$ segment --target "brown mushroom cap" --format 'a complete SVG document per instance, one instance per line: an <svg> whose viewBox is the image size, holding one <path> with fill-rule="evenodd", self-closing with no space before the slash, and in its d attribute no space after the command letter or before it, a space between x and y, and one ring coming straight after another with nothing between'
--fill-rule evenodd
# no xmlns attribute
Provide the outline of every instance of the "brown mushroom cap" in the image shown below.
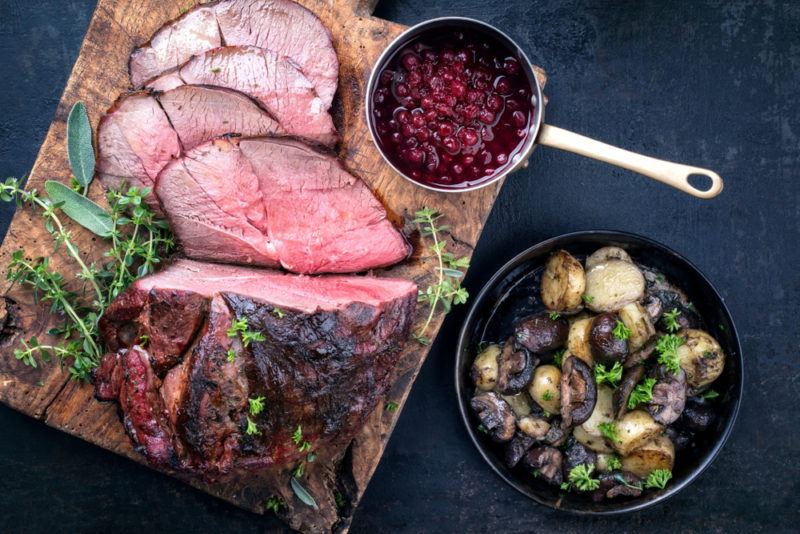
<svg viewBox="0 0 800 534"><path fill-rule="evenodd" d="M513 439L505 445L504 457L507 467L512 468L516 466L530 448L536 443L536 439L521 432L517 432Z"/></svg>
<svg viewBox="0 0 800 534"><path fill-rule="evenodd" d="M558 449L548 446L542 446L530 450L523 458L523 463L528 467L532 469L538 470L540 478L553 485L559 485L563 482L562 469L562 463L563 459L562 454Z"/></svg>
<svg viewBox="0 0 800 534"><path fill-rule="evenodd" d="M618 339L613 333L615 327L619 317L614 313L602 313L595 317L593 321L589 336L589 343L592 350L592 354L596 361L605 364L612 364L615 362L624 360L628 353L628 344L627 340Z"/></svg>
<svg viewBox="0 0 800 534"><path fill-rule="evenodd" d="M592 499L597 502L607 499L612 499L619 496L638 497L642 492L643 484L641 479L632 473L625 471L613 471L615 472L601 474L599 478L600 482L600 487L592 493Z"/></svg>
<svg viewBox="0 0 800 534"><path fill-rule="evenodd" d="M513 338L509 338L505 344L498 358L498 373L496 387L499 392L504 395L513 395L521 392L530 382L533 376L533 372L538 360L530 353L525 349L516 349Z"/></svg>
<svg viewBox="0 0 800 534"><path fill-rule="evenodd" d="M684 410L686 399L687 380L685 372L680 368L677 374L666 372L659 373L659 380L653 388L653 394L651 402L648 404L647 409L652 416L654 420L662 424L667 425L677 420Z"/></svg>
<svg viewBox="0 0 800 534"><path fill-rule="evenodd" d="M613 392L613 406L615 418L619 420L627 411L627 404L630 396L635 387L641 380L645 372L644 366L638 365L634 367L626 369L619 387Z"/></svg>
<svg viewBox="0 0 800 534"><path fill-rule="evenodd" d="M516 428L516 423L514 414L509 404L494 392L487 392L476 395L471 401L471 406L489 435L496 441L501 442L506 442L510 440L514 437Z"/></svg>
<svg viewBox="0 0 800 534"><path fill-rule="evenodd" d="M554 350L564 345L567 339L569 330L569 326L566 320L560 318L556 319L552 319L549 314L540 314L525 318L518 323L515 328L515 338L519 344L534 353L539 354Z"/></svg>
<svg viewBox="0 0 800 534"><path fill-rule="evenodd" d="M646 361L654 354L657 343L657 339L653 339L638 350L628 355L622 367L631 368L635 366L638 366Z"/></svg>
<svg viewBox="0 0 800 534"><path fill-rule="evenodd" d="M588 365L580 359L574 356L568 356L562 363L561 398L561 407L562 425L566 428L583 423L590 417L597 401L597 392L595 380L592 371Z"/></svg>

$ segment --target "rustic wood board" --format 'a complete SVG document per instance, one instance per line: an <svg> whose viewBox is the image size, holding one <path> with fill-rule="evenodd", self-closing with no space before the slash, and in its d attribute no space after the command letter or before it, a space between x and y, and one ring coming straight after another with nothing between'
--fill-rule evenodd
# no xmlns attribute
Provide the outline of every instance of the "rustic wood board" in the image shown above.
<svg viewBox="0 0 800 534"><path fill-rule="evenodd" d="M441 210L451 227L450 248L461 255L471 256L501 184L462 194L438 194L405 182L384 163L370 139L363 112L363 93L372 65L385 47L404 27L369 16L378 0L299 0L317 14L332 32L341 66L339 92L334 103L334 117L343 139L339 151L347 167L366 181L378 195L397 224L409 230L411 214L425 205ZM13 358L13 348L32 335L50 341L46 332L60 320L33 299L31 292L3 282L0 306L0 401L63 431L144 464L144 458L135 451L120 422L115 404L94 401L90 385L73 382L56 364L30 368ZM72 105L80 99L86 103L93 127L119 94L129 89L128 56L133 47L148 40L155 30L190 6L185 0L99 0L78 58L26 186L41 190L46 179L70 180L65 147L66 117ZM297 501L288 488L260 488L257 478L212 484L183 478L187 483L241 507L264 514L263 501L277 490L288 504L284 518L293 528L310 531L330 529L347 530L351 516L376 468L400 411L386 411L382 400L345 454L321 452L318 461L310 465L309 480L336 471L348 504L336 508L332 495L319 497L321 512L315 512ZM37 213L29 209L19 209L0 250L0 266L4 271L14 250L23 249L28 257L52 256L53 244ZM388 399L403 405L429 349L410 341L399 357ZM418 235L411 233L417 251L410 261L378 274L413 279L423 287L433 278L432 264L419 254ZM100 248L92 235L73 225L75 240L89 261L100 259ZM71 262L58 253L51 258L52 265L64 273L76 271ZM102 203L103 191L99 183L94 183L89 195ZM435 319L430 334L438 332L442 316ZM427 310L418 311L417 327ZM543 71L538 71L542 84L545 80Z"/></svg>

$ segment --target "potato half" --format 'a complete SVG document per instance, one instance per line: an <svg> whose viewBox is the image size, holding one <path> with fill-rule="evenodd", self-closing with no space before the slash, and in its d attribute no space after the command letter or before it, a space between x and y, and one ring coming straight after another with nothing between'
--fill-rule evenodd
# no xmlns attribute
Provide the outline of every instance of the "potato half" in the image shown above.
<svg viewBox="0 0 800 534"><path fill-rule="evenodd" d="M562 373L560 369L553 365L541 365L535 369L533 379L528 389L531 398L545 410L554 414L560 413L561 408L560 385Z"/></svg>
<svg viewBox="0 0 800 534"><path fill-rule="evenodd" d="M580 426L590 435L598 437L602 437L602 433L599 428L600 423L608 423L612 421L614 417L613 410L613 390L605 384L597 387L597 398L594 410L588 420L587 420Z"/></svg>
<svg viewBox="0 0 800 534"><path fill-rule="evenodd" d="M603 437L595 436L589 434L580 426L576 426L573 431L573 435L575 439L586 447L596 452L610 454L614 453L614 450L611 448Z"/></svg>
<svg viewBox="0 0 800 534"><path fill-rule="evenodd" d="M584 270L580 262L566 251L560 250L550 256L546 264L541 283L541 297L544 304L548 309L558 311L567 311L577 309L581 304L586 282Z"/></svg>
<svg viewBox="0 0 800 534"><path fill-rule="evenodd" d="M632 451L644 443L663 432L663 427L652 419L649 413L640 409L627 412L616 424L617 435L620 441L613 444L614 448L623 456L627 455Z"/></svg>
<svg viewBox="0 0 800 534"><path fill-rule="evenodd" d="M617 259L610 259L595 265L585 273L585 300L591 311L600 312L617 311L626 305L639 300L643 297L645 288L645 279L640 269L631 262Z"/></svg>
<svg viewBox="0 0 800 534"><path fill-rule="evenodd" d="M472 378L477 388L482 391L490 391L495 387L498 375L498 357L501 351L498 345L493 344L488 346L478 354L473 362L471 373Z"/></svg>
<svg viewBox="0 0 800 534"><path fill-rule="evenodd" d="M586 270L590 269L596 265L610 259L616 259L629 262L632 262L631 258L625 250L619 247L609 246L607 247L603 247L597 250L586 258L585 265Z"/></svg>
<svg viewBox="0 0 800 534"><path fill-rule="evenodd" d="M635 449L621 459L622 467L623 470L629 471L638 476L644 478L648 476L650 472L659 469L666 469L671 470L674 464L675 454L674 446L670 439L664 435L659 435Z"/></svg>
<svg viewBox="0 0 800 534"><path fill-rule="evenodd" d="M686 342L677 349L681 367L686 372L687 382L692 393L699 392L720 376L724 368L725 356L719 343L705 331L692 329L687 329L680 334Z"/></svg>
<svg viewBox="0 0 800 534"><path fill-rule="evenodd" d="M622 307L618 313L620 319L631 332L631 335L628 341L629 352L634 352L642 347L655 335L656 331L654 326L651 321L650 317L642 305L637 302L633 302Z"/></svg>
<svg viewBox="0 0 800 534"><path fill-rule="evenodd" d="M567 341L567 348L569 353L579 358L585 362L590 366L594 365L594 360L589 343L589 338L593 322L592 316L575 320L571 323Z"/></svg>
<svg viewBox="0 0 800 534"><path fill-rule="evenodd" d="M532 409L528 395L524 391L515 395L500 395L506 401L511 408L517 418L524 417L530 414Z"/></svg>

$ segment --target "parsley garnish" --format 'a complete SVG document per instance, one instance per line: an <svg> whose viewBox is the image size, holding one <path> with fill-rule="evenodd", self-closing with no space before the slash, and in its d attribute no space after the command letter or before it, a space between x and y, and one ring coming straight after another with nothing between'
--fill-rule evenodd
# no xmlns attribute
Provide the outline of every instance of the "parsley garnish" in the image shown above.
<svg viewBox="0 0 800 534"><path fill-rule="evenodd" d="M604 383L604 382L615 388L617 387L622 378L623 368L619 362L615 362L611 369L607 370L605 365L599 363L595 366L594 371L595 379L598 385Z"/></svg>
<svg viewBox="0 0 800 534"><path fill-rule="evenodd" d="M236 354L234 349L233 348L229 348L227 352L227 361L231 363L235 361Z"/></svg>
<svg viewBox="0 0 800 534"><path fill-rule="evenodd" d="M297 478L299 478L303 476L305 472L305 466L306 466L305 462L301 462L301 463L297 465L293 471L293 476Z"/></svg>
<svg viewBox="0 0 800 534"><path fill-rule="evenodd" d="M277 497L270 497L265 503L265 508L272 511L272 512L277 514L283 505L283 503L281 499Z"/></svg>
<svg viewBox="0 0 800 534"><path fill-rule="evenodd" d="M546 419L548 419L550 418L552 414L546 410L542 412L542 416Z"/></svg>
<svg viewBox="0 0 800 534"><path fill-rule="evenodd" d="M306 452L310 450L311 449L311 445L309 441L303 441L298 447L298 451L301 452Z"/></svg>
<svg viewBox="0 0 800 534"><path fill-rule="evenodd" d="M292 436L292 440L295 445L299 445L303 438L303 434L301 425L298 425L294 432Z"/></svg>
<svg viewBox="0 0 800 534"><path fill-rule="evenodd" d="M610 441L616 443L622 443L618 435L616 425L612 422L604 422L598 424L598 428L603 436Z"/></svg>
<svg viewBox="0 0 800 534"><path fill-rule="evenodd" d="M560 313L556 311L551 311L549 314L549 318L554 321L559 319L560 317Z"/></svg>
<svg viewBox="0 0 800 534"><path fill-rule="evenodd" d="M592 491L598 489L600 484L599 479L593 478L591 476L595 468L594 464L582 464L573 468L568 475L569 484L574 486L581 491Z"/></svg>
<svg viewBox="0 0 800 534"><path fill-rule="evenodd" d="M677 321L677 317L681 315L681 311L674 307L671 311L665 312L663 316L666 328L670 333L674 333L678 331L681 327Z"/></svg>
<svg viewBox="0 0 800 534"><path fill-rule="evenodd" d="M265 341L266 337L263 333L249 330L249 327L247 318L243 318L233 321L231 326L227 331L228 337L233 338L240 336L244 346L247 347L254 341L260 342ZM229 362L230 360L230 352L229 354Z"/></svg>
<svg viewBox="0 0 800 534"><path fill-rule="evenodd" d="M254 416L259 415L264 409L264 404L265 396L260 396L255 398L248 398L249 408L250 414Z"/></svg>
<svg viewBox="0 0 800 534"><path fill-rule="evenodd" d="M257 426L255 422L248 416L247 417L247 421L246 434L251 435L261 435L261 432L259 431Z"/></svg>
<svg viewBox="0 0 800 534"><path fill-rule="evenodd" d="M551 390L545 390L542 395L542 399L545 401L549 401L553 399L553 394Z"/></svg>
<svg viewBox="0 0 800 534"><path fill-rule="evenodd" d="M634 409L637 405L650 402L652 399L652 392L653 388L656 383L656 378L646 378L635 387L631 393L627 403L628 409Z"/></svg>
<svg viewBox="0 0 800 534"><path fill-rule="evenodd" d="M396 411L398 409L398 405L395 401L390 401L386 403L385 408L387 411L392 412Z"/></svg>
<svg viewBox="0 0 800 534"><path fill-rule="evenodd" d="M566 352L566 349L562 349L560 350L555 352L554 355L553 360L553 364L560 368L562 366L563 358Z"/></svg>
<svg viewBox="0 0 800 534"><path fill-rule="evenodd" d="M680 370L680 359L677 352L678 347L684 344L683 338L673 334L668 334L660 337L656 346L656 351L659 353L658 362L666 367L672 374L677 374Z"/></svg>
<svg viewBox="0 0 800 534"><path fill-rule="evenodd" d="M720 394L714 390L708 390L702 394L702 397L707 400L711 400L717 398Z"/></svg>
<svg viewBox="0 0 800 534"><path fill-rule="evenodd" d="M608 469L612 471L616 470L620 470L622 466L620 458L616 456L611 456L607 461L607 465Z"/></svg>
<svg viewBox="0 0 800 534"><path fill-rule="evenodd" d="M645 482L645 488L649 488L664 489L668 481L672 478L672 474L670 470L666 469L658 469L651 472L648 476Z"/></svg>
<svg viewBox="0 0 800 534"><path fill-rule="evenodd" d="M582 301L588 304L592 304L594 301L594 297L589 295L583 294L581 297Z"/></svg>
<svg viewBox="0 0 800 534"><path fill-rule="evenodd" d="M617 319L615 325L614 329L612 331L612 335L616 338L623 341L628 340L631 336L631 330L619 319Z"/></svg>
<svg viewBox="0 0 800 534"><path fill-rule="evenodd" d="M280 309L281 308L275 307L272 311L273 314L282 319L283 318L285 317L285 313Z"/></svg>

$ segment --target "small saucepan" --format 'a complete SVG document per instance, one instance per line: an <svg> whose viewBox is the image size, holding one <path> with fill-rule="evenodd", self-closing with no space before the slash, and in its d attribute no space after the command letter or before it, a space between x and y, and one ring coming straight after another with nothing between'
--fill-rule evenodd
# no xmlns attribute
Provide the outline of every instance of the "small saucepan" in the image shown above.
<svg viewBox="0 0 800 534"><path fill-rule="evenodd" d="M369 79L366 92L366 117L372 137L383 157L395 171L414 183L432 190L448 192L470 191L488 185L525 166L536 144L559 148L634 171L700 198L713 198L723 190L723 181L718 174L708 169L661 160L621 149L545 123L542 88L524 51L505 33L484 22L460 17L446 17L426 21L410 28L397 37L380 56ZM699 175L710 179L710 186L703 190L691 184L689 178Z"/></svg>

